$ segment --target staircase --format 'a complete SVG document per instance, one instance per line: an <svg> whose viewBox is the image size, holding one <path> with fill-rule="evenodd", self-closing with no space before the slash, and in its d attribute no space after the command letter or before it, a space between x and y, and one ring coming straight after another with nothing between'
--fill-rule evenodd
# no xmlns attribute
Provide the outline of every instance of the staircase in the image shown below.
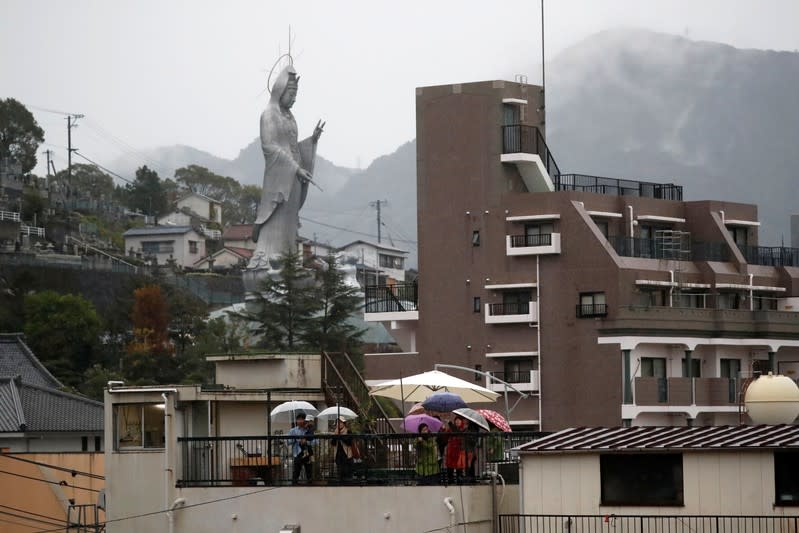
<svg viewBox="0 0 799 533"><path fill-rule="evenodd" d="M369 396L369 390L362 376L349 356L345 352L335 353L322 352L322 387L328 404L332 405L337 404L346 406L360 415L366 422L370 431L376 434L391 434L396 432L389 420L389 416L382 407L373 397Z"/></svg>

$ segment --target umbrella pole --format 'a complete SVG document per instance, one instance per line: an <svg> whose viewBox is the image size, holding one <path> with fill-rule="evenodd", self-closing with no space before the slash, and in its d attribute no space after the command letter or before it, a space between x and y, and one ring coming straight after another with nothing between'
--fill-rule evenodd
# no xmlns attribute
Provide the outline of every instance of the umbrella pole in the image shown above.
<svg viewBox="0 0 799 533"><path fill-rule="evenodd" d="M403 420L405 416L405 399L403 385L402 377L402 373L400 373L400 378L401 400L401 405ZM403 423L403 432L407 432L406 431Z"/></svg>
<svg viewBox="0 0 799 533"><path fill-rule="evenodd" d="M271 474L272 448L272 426L270 413L272 408L271 397L271 391L267 391L267 405L268 407L267 416L267 463L270 469L269 471Z"/></svg>

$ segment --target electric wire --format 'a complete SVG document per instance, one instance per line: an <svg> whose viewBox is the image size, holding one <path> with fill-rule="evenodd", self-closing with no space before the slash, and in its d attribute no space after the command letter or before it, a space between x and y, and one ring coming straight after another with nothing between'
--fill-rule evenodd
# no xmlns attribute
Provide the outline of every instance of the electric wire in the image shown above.
<svg viewBox="0 0 799 533"><path fill-rule="evenodd" d="M20 513L24 513L33 516L50 520L59 523L63 521L61 518L54 517L42 514L27 510L5 505L0 505L0 507L14 511ZM0 514L4 511L0 510Z"/></svg>
<svg viewBox="0 0 799 533"><path fill-rule="evenodd" d="M0 517L0 523L4 523L18 526L23 527L31 528L32 529L36 529L41 526L36 526L28 524L24 524L20 522L17 522L9 520L1 519Z"/></svg>
<svg viewBox="0 0 799 533"><path fill-rule="evenodd" d="M94 165L98 168L126 182L130 184L134 184L134 181L124 177L113 171L101 165L90 159L78 151L75 151L75 155L76 155L84 159Z"/></svg>
<svg viewBox="0 0 799 533"><path fill-rule="evenodd" d="M43 478L39 478L17 473L4 470L0 470L0 473L27 479L51 484L56 485L63 486L75 489L89 491L99 493L100 490L84 487L79 486L70 484L65 481L51 481Z"/></svg>
<svg viewBox="0 0 799 533"><path fill-rule="evenodd" d="M374 234L359 231L334 225L321 222L304 217L300 216L301 220L322 226L344 231L350 233L370 237L375 238L378 237ZM395 239L396 241L410 244L414 245L418 245L418 242L416 241L401 239Z"/></svg>
<svg viewBox="0 0 799 533"><path fill-rule="evenodd" d="M57 519L44 520L32 517L28 517L23 515L18 514L0 510L0 515L4 515L33 522L37 522L44 525L52 527L64 522L64 521ZM35 527L41 527L40 525Z"/></svg>
<svg viewBox="0 0 799 533"><path fill-rule="evenodd" d="M0 454L1 457L39 466L43 466L52 469L70 473L74 476L80 475L104 481L105 477L101 475L91 473L54 465L47 463L24 458L13 455L4 454Z"/></svg>

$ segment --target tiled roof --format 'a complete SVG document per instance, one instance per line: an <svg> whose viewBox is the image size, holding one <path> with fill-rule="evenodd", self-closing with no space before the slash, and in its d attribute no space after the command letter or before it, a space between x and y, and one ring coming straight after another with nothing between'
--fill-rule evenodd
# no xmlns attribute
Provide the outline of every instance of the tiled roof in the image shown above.
<svg viewBox="0 0 799 533"><path fill-rule="evenodd" d="M238 255L244 258L251 258L254 251L246 248L236 247L232 247L228 246L224 248L229 250Z"/></svg>
<svg viewBox="0 0 799 533"><path fill-rule="evenodd" d="M123 233L123 237L142 236L161 235L180 234L184 234L194 229L190 226L154 226L156 227L134 228L128 230Z"/></svg>
<svg viewBox="0 0 799 533"><path fill-rule="evenodd" d="M597 428L572 428L560 431L529 443L518 448L520 453L613 452L668 451L706 451L781 448L799 448L799 425L737 425L739 426L667 427L639 426L635 427Z"/></svg>
<svg viewBox="0 0 799 533"><path fill-rule="evenodd" d="M42 364L31 351L20 334L1 334L0 339L0 376L20 376L23 382L39 386L55 388L64 387Z"/></svg>
<svg viewBox="0 0 799 533"><path fill-rule="evenodd" d="M48 388L29 385L16 378L0 378L0 432L98 432L103 430L103 404L83 397Z"/></svg>
<svg viewBox="0 0 799 533"><path fill-rule="evenodd" d="M223 240L246 240L252 238L253 226L252 224L239 224L237 225L232 225L226 228L223 233Z"/></svg>
<svg viewBox="0 0 799 533"><path fill-rule="evenodd" d="M406 254L410 253L406 250L398 248L393 246L389 246L381 243L376 243L364 240L357 240L338 248L341 250L345 250L353 246L358 244L362 244L383 250L392 251L398 253Z"/></svg>

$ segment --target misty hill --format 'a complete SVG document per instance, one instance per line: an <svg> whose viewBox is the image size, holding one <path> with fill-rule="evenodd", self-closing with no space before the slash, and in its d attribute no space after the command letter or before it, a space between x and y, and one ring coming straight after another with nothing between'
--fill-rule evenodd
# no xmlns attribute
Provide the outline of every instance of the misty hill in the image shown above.
<svg viewBox="0 0 799 533"><path fill-rule="evenodd" d="M739 49L641 30L616 30L599 33L564 51L547 68L547 137L562 171L682 184L687 200L718 199L758 203L761 222L761 244L777 246L783 233L789 243L788 215L799 210L799 180L796 175L799 164L799 108L795 91L799 84L799 53ZM362 170L339 167L320 156L314 178L326 191L313 190L301 215L305 218L301 234L340 245L364 236L329 227L336 226L374 235L376 231L375 213L368 202L387 199L389 203L383 209L383 237L412 251L416 235L415 142L411 141ZM246 183L261 183L263 161L257 140L242 150L236 160L228 161L186 147L162 148L153 156L176 167L191 163L202 164L221 174L233 176Z"/></svg>

